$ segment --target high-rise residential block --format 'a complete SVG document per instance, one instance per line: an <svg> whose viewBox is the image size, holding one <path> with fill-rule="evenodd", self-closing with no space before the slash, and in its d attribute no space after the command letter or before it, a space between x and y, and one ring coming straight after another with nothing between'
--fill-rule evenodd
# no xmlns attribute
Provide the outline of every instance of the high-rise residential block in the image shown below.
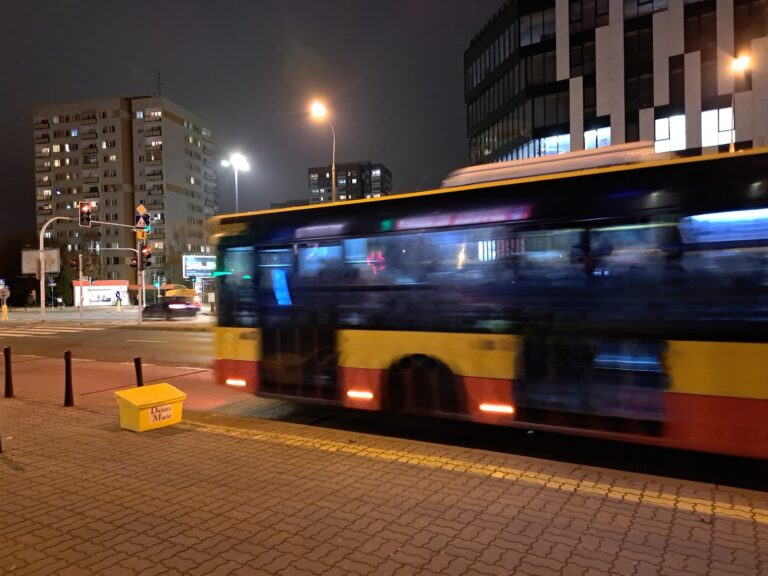
<svg viewBox="0 0 768 576"><path fill-rule="evenodd" d="M392 188L392 176L388 168L382 164L367 162L355 162L351 163L336 164L337 200L341 201L384 196L390 195ZM308 168L309 203L331 202L332 191L331 182L332 167L327 166Z"/></svg>
<svg viewBox="0 0 768 576"><path fill-rule="evenodd" d="M134 98L117 98L43 106L33 109L33 119L36 183L36 216L38 233L50 218L64 216L74 219L52 221L45 230L46 245L60 247L64 259L82 253L87 276L104 279L135 279L135 270L130 266L137 243L134 230L136 208L142 203L149 213L151 228L146 240L154 254L152 266L147 272L148 281L181 281L181 259L184 252L208 253L206 219L218 212L218 198L212 156L212 134L207 122L161 96ZM102 223L83 228L77 223L80 201L88 201L92 208L92 220Z"/></svg>

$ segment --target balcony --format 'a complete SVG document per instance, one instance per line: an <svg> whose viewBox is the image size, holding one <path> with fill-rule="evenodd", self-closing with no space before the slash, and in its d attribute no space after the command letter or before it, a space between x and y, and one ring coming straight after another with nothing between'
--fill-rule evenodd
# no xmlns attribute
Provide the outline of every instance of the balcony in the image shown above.
<svg viewBox="0 0 768 576"><path fill-rule="evenodd" d="M36 179L36 186L39 187L50 186L51 184L50 178L44 178L42 179Z"/></svg>
<svg viewBox="0 0 768 576"><path fill-rule="evenodd" d="M45 122L37 122L33 125L35 130L49 130L50 126L48 122L44 121Z"/></svg>
<svg viewBox="0 0 768 576"><path fill-rule="evenodd" d="M209 182L213 182L212 183L216 181L215 175L211 174L213 173L205 172L204 175L204 179Z"/></svg>
<svg viewBox="0 0 768 576"><path fill-rule="evenodd" d="M95 116L89 116L85 117L81 117L81 124L86 125L92 124L96 124L97 122L97 117Z"/></svg>
<svg viewBox="0 0 768 576"><path fill-rule="evenodd" d="M51 215L54 211L50 208L45 209L43 208L38 208L37 213L38 216Z"/></svg>
<svg viewBox="0 0 768 576"><path fill-rule="evenodd" d="M86 184L96 184L99 182L99 178L96 176L87 176L83 177L83 183Z"/></svg>
<svg viewBox="0 0 768 576"><path fill-rule="evenodd" d="M42 201L51 202L53 197L49 194L36 194L36 201Z"/></svg>
<svg viewBox="0 0 768 576"><path fill-rule="evenodd" d="M163 133L160 126L154 126L142 132L145 137L152 137L159 136Z"/></svg>
<svg viewBox="0 0 768 576"><path fill-rule="evenodd" d="M155 172L153 173L147 173L145 177L147 181L155 181L162 180L163 178L163 173L161 172Z"/></svg>
<svg viewBox="0 0 768 576"><path fill-rule="evenodd" d="M97 187L95 190L89 190L84 192L83 196L86 198L99 198L99 192Z"/></svg>
<svg viewBox="0 0 768 576"><path fill-rule="evenodd" d="M205 201L205 205L208 206L214 207L216 206L216 202L214 200L210 199L206 199Z"/></svg>
<svg viewBox="0 0 768 576"><path fill-rule="evenodd" d="M36 166L35 168L35 172L38 173L50 172L52 167L48 166Z"/></svg>
<svg viewBox="0 0 768 576"><path fill-rule="evenodd" d="M204 153L209 155L213 155L213 151L212 147L204 145L203 146L203 151Z"/></svg>
<svg viewBox="0 0 768 576"><path fill-rule="evenodd" d="M145 113L144 118L145 123L153 122L157 122L161 120L163 116L153 116L146 114Z"/></svg>
<svg viewBox="0 0 768 576"><path fill-rule="evenodd" d="M147 209L152 210L163 210L164 208L164 202L160 201L149 201L146 205Z"/></svg>
<svg viewBox="0 0 768 576"><path fill-rule="evenodd" d="M98 146L94 144L90 144L86 146L85 146L80 150L82 154L97 153L98 153Z"/></svg>
<svg viewBox="0 0 768 576"><path fill-rule="evenodd" d="M50 143L50 136L48 135L39 135L41 136L36 136L34 139L34 143Z"/></svg>
<svg viewBox="0 0 768 576"><path fill-rule="evenodd" d="M38 152L35 156L36 159L49 158L50 156L50 152L46 153Z"/></svg>
<svg viewBox="0 0 768 576"><path fill-rule="evenodd" d="M160 151L163 149L162 145L150 145L145 147L146 151L151 152L156 151Z"/></svg>
<svg viewBox="0 0 768 576"><path fill-rule="evenodd" d="M99 138L98 137L98 133L95 131L88 131L90 132L85 132L81 134L81 139L86 140L90 140Z"/></svg>
<svg viewBox="0 0 768 576"><path fill-rule="evenodd" d="M146 191L147 195L154 196L161 196L165 193L162 187L157 188L153 187L151 187Z"/></svg>

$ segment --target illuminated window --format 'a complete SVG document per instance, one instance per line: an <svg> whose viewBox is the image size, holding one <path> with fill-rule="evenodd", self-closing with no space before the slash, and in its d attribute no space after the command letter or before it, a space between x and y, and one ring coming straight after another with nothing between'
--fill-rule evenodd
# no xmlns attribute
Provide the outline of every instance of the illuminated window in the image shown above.
<svg viewBox="0 0 768 576"><path fill-rule="evenodd" d="M71 150L70 144L66 143L68 144L64 144L64 151L66 152L70 152Z"/></svg>
<svg viewBox="0 0 768 576"><path fill-rule="evenodd" d="M61 148L62 147L58 144L54 144L52 147L53 152L55 153L60 152Z"/></svg>
<svg viewBox="0 0 768 576"><path fill-rule="evenodd" d="M79 130L75 128L72 128L71 131L71 136L73 137L77 137L79 134Z"/></svg>
<svg viewBox="0 0 768 576"><path fill-rule="evenodd" d="M57 167L61 166L61 162L60 159L54 159L53 165L56 167Z"/></svg>
<svg viewBox="0 0 768 576"><path fill-rule="evenodd" d="M728 144L736 139L733 129L732 114L732 107L715 110L711 110L702 112L702 147Z"/></svg>
<svg viewBox="0 0 768 576"><path fill-rule="evenodd" d="M142 119L144 115L144 112L140 110L136 111L135 115L137 119Z"/></svg>
<svg viewBox="0 0 768 576"><path fill-rule="evenodd" d="M685 115L679 115L668 118L657 119L655 122L655 152L665 152L685 149L686 145L685 124Z"/></svg>
<svg viewBox="0 0 768 576"><path fill-rule="evenodd" d="M594 130L584 131L584 138L585 150L599 148L611 145L611 134L610 127L605 127Z"/></svg>
<svg viewBox="0 0 768 576"><path fill-rule="evenodd" d="M117 156L113 154L111 155L109 155L109 160L110 162L114 162L117 161Z"/></svg>

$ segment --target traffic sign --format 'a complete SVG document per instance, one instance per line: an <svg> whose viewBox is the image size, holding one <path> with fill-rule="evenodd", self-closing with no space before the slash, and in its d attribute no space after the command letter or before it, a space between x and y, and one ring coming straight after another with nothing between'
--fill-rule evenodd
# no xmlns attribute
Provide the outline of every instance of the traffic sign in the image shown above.
<svg viewBox="0 0 768 576"><path fill-rule="evenodd" d="M136 213L135 218L135 228L145 228L149 226L149 215L147 214L140 215Z"/></svg>
<svg viewBox="0 0 768 576"><path fill-rule="evenodd" d="M146 240L147 236L147 233L145 229L140 228L136 230L136 236L137 240Z"/></svg>
<svg viewBox="0 0 768 576"><path fill-rule="evenodd" d="M4 300L9 298L10 296L10 289L4 286L0 289L0 299Z"/></svg>

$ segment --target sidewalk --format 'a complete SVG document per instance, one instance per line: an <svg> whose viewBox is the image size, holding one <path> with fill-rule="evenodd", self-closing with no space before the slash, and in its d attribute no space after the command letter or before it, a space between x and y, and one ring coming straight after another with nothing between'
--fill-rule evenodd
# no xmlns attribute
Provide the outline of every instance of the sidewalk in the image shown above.
<svg viewBox="0 0 768 576"><path fill-rule="evenodd" d="M144 366L145 382L159 377L188 392L182 424L139 434L119 429L115 387L134 385L132 366L87 361L73 364L75 408L64 408L60 361L20 356L14 363L15 399L0 398L0 574L123 575L424 575L674 575L768 575L768 494L579 466L496 453L280 422L238 418L223 413L232 402L270 403L213 386L210 371Z"/></svg>

